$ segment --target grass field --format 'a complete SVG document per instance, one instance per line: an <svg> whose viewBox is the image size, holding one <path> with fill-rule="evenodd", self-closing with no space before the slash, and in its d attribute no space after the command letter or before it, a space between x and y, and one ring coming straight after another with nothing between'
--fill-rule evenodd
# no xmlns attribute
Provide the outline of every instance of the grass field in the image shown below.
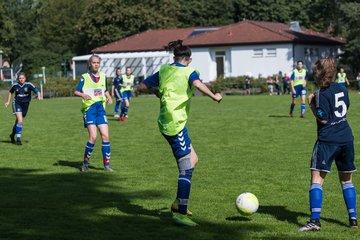
<svg viewBox="0 0 360 240"><path fill-rule="evenodd" d="M23 143L21 147L10 144L8 137L14 119L10 109L1 108L0 146L0 239L197 239L318 239L360 239L360 231L349 229L346 209L334 166L325 183L321 233L298 233L297 229L308 220L309 162L316 137L315 122L308 109L306 119L298 118L300 105L296 106L296 119L287 118L290 96L252 96L248 97L225 97L220 105L204 97L193 98L191 114L188 125L190 135L200 160L193 176L190 208L194 213L193 219L201 225L192 229L176 226L172 223L169 207L175 196L177 177L177 169L170 148L158 131L156 120L159 106L156 97L133 98L129 123L116 122L109 116L113 173L103 172L99 138L95 148L90 171L85 174L78 172L87 136L80 113L80 99L56 99L31 102L29 114L24 122ZM234 208L234 201L239 194L247 191L254 193L260 201L260 207L257 213L250 217L241 217ZM359 165L360 95L351 94L352 103L348 116L355 138L356 161ZM354 182L360 188L360 177L355 173ZM107 111L112 114L113 105Z"/></svg>

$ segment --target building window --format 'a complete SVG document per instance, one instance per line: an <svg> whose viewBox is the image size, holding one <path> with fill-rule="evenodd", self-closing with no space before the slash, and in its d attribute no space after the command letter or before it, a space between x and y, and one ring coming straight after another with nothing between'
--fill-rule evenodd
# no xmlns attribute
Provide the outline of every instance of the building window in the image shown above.
<svg viewBox="0 0 360 240"><path fill-rule="evenodd" d="M216 57L217 71L217 75L218 79L219 77L223 77L225 73L225 58L226 54L225 51L216 51L215 53Z"/></svg>
<svg viewBox="0 0 360 240"><path fill-rule="evenodd" d="M276 49L277 48L269 48L267 49L266 50L266 57L276 57L277 54Z"/></svg>
<svg viewBox="0 0 360 240"><path fill-rule="evenodd" d="M254 49L253 52L253 57L263 57L263 49Z"/></svg>

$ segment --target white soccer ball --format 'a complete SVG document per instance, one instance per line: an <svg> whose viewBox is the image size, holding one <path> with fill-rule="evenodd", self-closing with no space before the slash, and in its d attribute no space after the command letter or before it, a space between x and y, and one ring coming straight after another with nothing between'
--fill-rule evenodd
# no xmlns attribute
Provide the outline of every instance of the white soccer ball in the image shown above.
<svg viewBox="0 0 360 240"><path fill-rule="evenodd" d="M254 194L247 192L240 194L237 198L235 204L236 209L243 215L247 216L252 214L256 212L257 211L259 206L259 202L257 198Z"/></svg>

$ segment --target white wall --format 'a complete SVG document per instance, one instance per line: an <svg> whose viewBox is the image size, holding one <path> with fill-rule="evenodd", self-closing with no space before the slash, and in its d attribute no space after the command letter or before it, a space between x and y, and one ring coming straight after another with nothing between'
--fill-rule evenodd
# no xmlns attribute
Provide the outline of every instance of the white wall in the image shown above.
<svg viewBox="0 0 360 240"><path fill-rule="evenodd" d="M307 68L311 73L313 64L319 59L321 58L325 58L330 56L333 57L337 56L339 53L339 48L338 46L328 45L314 45L296 44L295 47L295 61L302 60L304 63L306 68Z"/></svg>
<svg viewBox="0 0 360 240"><path fill-rule="evenodd" d="M257 78L260 74L263 78L264 77L278 73L280 71L287 73L291 72L293 63L293 53L292 44L291 43L287 44L277 44L261 45L239 46L232 47L231 52L232 67L232 71L231 76L239 76L244 75L248 72L252 73L253 77ZM263 49L263 57L258 57L254 56L254 49ZM267 56L267 49L276 49L276 56Z"/></svg>
<svg viewBox="0 0 360 240"><path fill-rule="evenodd" d="M192 48L192 61L190 65L192 67L196 69L200 72L200 77L204 82L208 82L214 79L210 79L210 78L214 73L214 71L216 76L216 65L215 61L212 60L211 55L209 51L209 48Z"/></svg>

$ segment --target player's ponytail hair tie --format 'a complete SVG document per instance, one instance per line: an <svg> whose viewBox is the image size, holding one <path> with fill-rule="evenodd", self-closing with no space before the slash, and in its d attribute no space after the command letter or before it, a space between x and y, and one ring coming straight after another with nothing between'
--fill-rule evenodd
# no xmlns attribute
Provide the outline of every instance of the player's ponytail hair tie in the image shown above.
<svg viewBox="0 0 360 240"><path fill-rule="evenodd" d="M183 41L179 39L179 40L169 42L167 48L166 46L166 50L171 51L173 51L175 57L180 58L190 58L191 54L191 49L187 46L182 44L183 42Z"/></svg>

